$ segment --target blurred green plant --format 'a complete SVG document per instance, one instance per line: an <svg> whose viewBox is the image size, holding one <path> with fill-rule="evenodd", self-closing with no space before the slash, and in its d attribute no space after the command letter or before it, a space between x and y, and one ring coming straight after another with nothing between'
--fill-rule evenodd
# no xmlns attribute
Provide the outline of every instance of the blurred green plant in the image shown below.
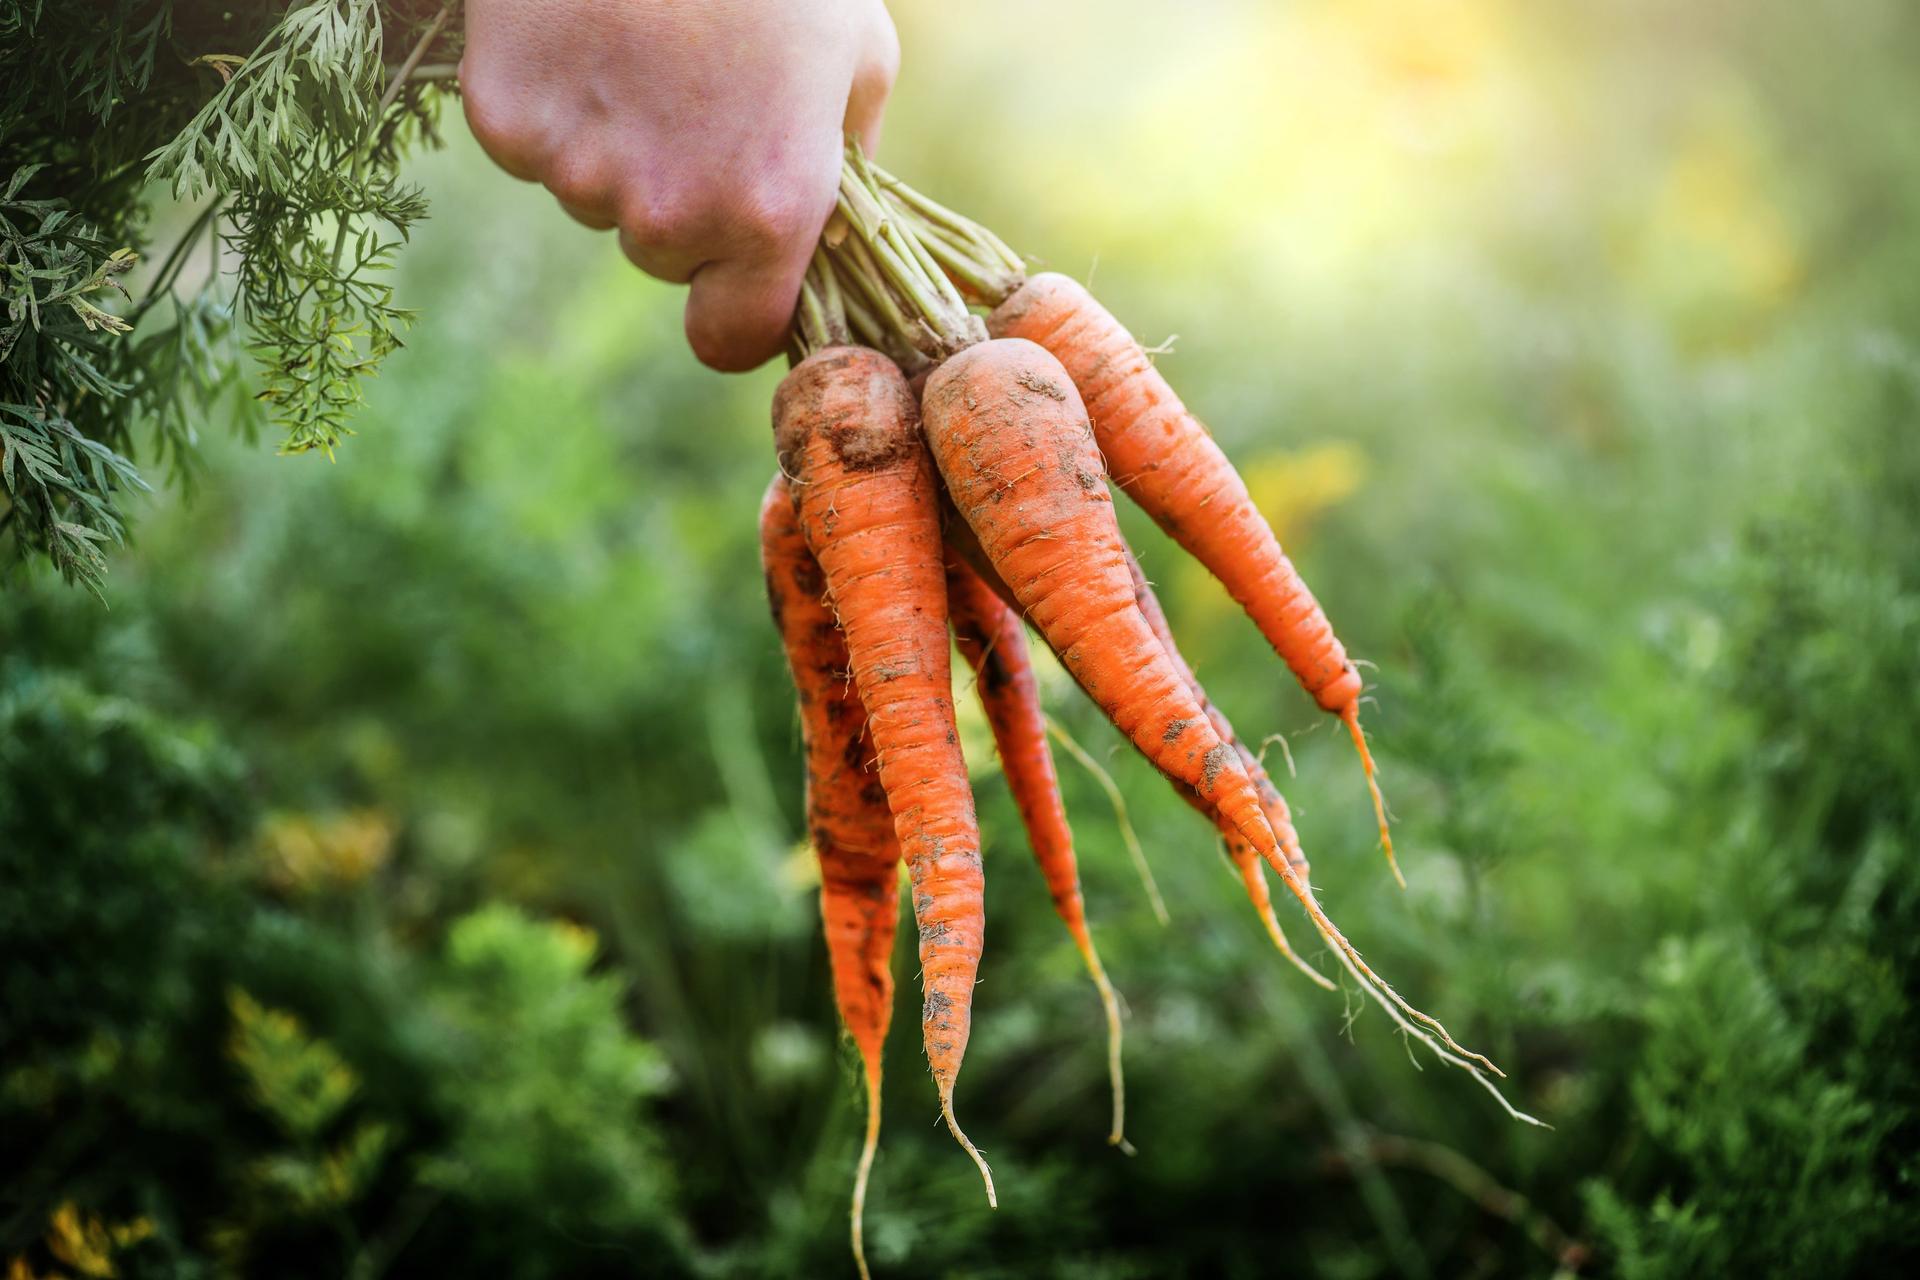
<svg viewBox="0 0 1920 1280"><path fill-rule="evenodd" d="M316 1139L358 1092L359 1084L354 1072L329 1045L308 1036L297 1018L283 1011L265 1009L242 990L230 991L227 1001L235 1024L227 1053L247 1081L252 1099L294 1139L304 1144Z"/></svg>
<svg viewBox="0 0 1920 1280"><path fill-rule="evenodd" d="M33 1268L41 1251L86 1275L234 1273L379 1275L423 1231L444 1251L537 1274L568 1274L608 1244L666 1261L686 1248L649 1113L672 1083L657 1051L624 1028L618 980L590 974L595 944L579 926L537 922L500 905L451 922L443 951L415 951L394 971L378 958L393 945L381 920L303 923L279 911L270 870L245 858L249 820L234 757L203 731L184 730L134 703L90 693L77 675L42 676L9 661L0 691L0 921L6 1009L0 1021L0 1120L21 1160L6 1177L0 1253ZM77 1202L89 1213L138 1211L147 1229L79 1250L98 1233L65 1229ZM315 1034L307 1020L232 983L272 985L342 1030L348 1043ZM354 1056L379 1062L383 1080L370 1090ZM345 1010L320 993L354 992Z"/></svg>
<svg viewBox="0 0 1920 1280"><path fill-rule="evenodd" d="M1748 805L1733 811L1712 889L1742 910L1689 939L1667 938L1648 963L1640 1012L1647 1040L1631 1086L1647 1140L1675 1158L1679 1170L1658 1180L1646 1202L1597 1179L1587 1193L1625 1276L1824 1270L1865 1273L1909 1246L1920 1225L1920 1037L1911 1006L1920 967L1920 889L1912 870L1920 839L1920 799L1911 783L1920 767L1920 582L1909 550L1920 543L1919 367L1905 354L1866 375L1866 414L1838 429L1828 444L1851 455L1850 464L1819 476L1803 501L1755 524L1730 615L1729 693L1754 717L1754 755L1725 781Z"/></svg>
<svg viewBox="0 0 1920 1280"><path fill-rule="evenodd" d="M987 756L973 761L988 862L988 941L963 1101L1005 1192L995 1213L935 1123L910 1018L888 1048L887 1132L869 1206L869 1253L881 1274L1319 1277L1903 1273L1920 1225L1920 791L1920 392L1920 170L1910 165L1912 7L1403 5L1222 7L1211 24L1144 4L1103 30L1165 74L1094 84L1005 53L1008 20L1059 48L1092 3L902 9L907 47L956 51L915 64L888 125L902 172L1075 271L1100 247L1099 288L1144 333L1185 332L1165 366L1292 524L1292 553L1380 684L1370 716L1411 887L1387 888L1348 753L1324 730L1292 733L1289 790L1321 892L1372 962L1503 1064L1553 1134L1517 1131L1457 1083L1416 1069L1379 1019L1312 990L1272 954L1203 826L1063 688L1048 707L1122 787L1169 912L1155 919L1096 782L1063 768L1100 949L1126 1002L1132 1161L1107 1150L1101 1021ZM791 857L802 828L791 696L755 583L751 512L771 467L764 427L772 377L710 379L682 351L678 307L460 144L415 171L460 224L422 223L396 279L432 315L367 398L380 423L330 467L290 468L226 438L206 442L201 502L156 498L105 611L44 575L9 578L0 609L0 1255L71 1277L50 1243L152 1224L110 1259L122 1276L352 1274L811 1276L845 1273L845 1191L859 1132L856 1080L836 1037L811 889ZM259 1163L299 1153L232 1057L232 989L295 1019L358 1083L310 1149L321 1159L365 1125L388 1136L341 1210L320 1221L261 1191ZM1211 691L1251 735L1318 722L1215 586L1176 580L1174 620ZM1711 259L1661 274L1722 221L1792 236L1792 284L1749 297ZM1764 166L1714 161L1699 99L1732 96ZM1695 222L1647 231L1642 198L1678 173L1751 177L1680 184ZM1128 512L1150 572L1174 557Z"/></svg>
<svg viewBox="0 0 1920 1280"><path fill-rule="evenodd" d="M622 983L611 976L588 975L597 950L592 934L577 925L539 925L506 906L494 906L457 921L448 938L445 975L436 1011L444 1038L459 1047L459 1059L435 1074L433 1085L440 1109L453 1120L445 1149L421 1171L425 1184L460 1193L485 1211L545 1204L555 1227L583 1237L617 1239L664 1229L671 1222L672 1178L645 1126L646 1104L669 1090L672 1076L656 1050L622 1030Z"/></svg>
<svg viewBox="0 0 1920 1280"><path fill-rule="evenodd" d="M252 1241L264 1232L287 1223L341 1223L345 1234L353 1233L347 1213L368 1192L391 1145L391 1130L377 1121L359 1121L336 1140L325 1136L359 1092L359 1077L330 1045L309 1035L298 1018L282 1010L266 1009L241 990L233 989L227 1002L234 1023L226 1054L242 1076L249 1099L272 1119L285 1146L249 1160L241 1179L236 1212L210 1229L209 1242L226 1267L237 1274L250 1270Z"/></svg>

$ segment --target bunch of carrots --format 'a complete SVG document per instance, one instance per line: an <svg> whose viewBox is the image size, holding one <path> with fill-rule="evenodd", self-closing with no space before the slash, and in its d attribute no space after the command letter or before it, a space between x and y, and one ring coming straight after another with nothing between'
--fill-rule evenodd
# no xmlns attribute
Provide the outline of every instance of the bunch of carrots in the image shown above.
<svg viewBox="0 0 1920 1280"><path fill-rule="evenodd" d="M1274 944L1318 984L1333 985L1293 953L1274 915L1266 874L1276 873L1344 969L1404 1033L1473 1075L1518 1119L1492 1079L1502 1074L1375 975L1317 902L1285 799L1181 656L1164 614L1117 525L1111 481L1224 584L1317 704L1344 722L1363 764L1389 865L1395 866L1385 811L1358 713L1363 681L1228 459L1176 395L1136 340L1083 286L1054 273L1033 274L996 236L874 167L849 145L837 211L814 258L793 324L793 365L773 400L778 467L761 508L761 544L769 598L797 690L806 752L808 825L821 872L821 905L839 1013L862 1061L868 1114L852 1199L852 1250L866 1276L861 1215L880 1130L881 1051L890 1021L900 862L908 869L923 985L921 1032L943 1117L995 1196L990 1168L960 1127L953 1108L985 933L980 835L952 703L951 652L968 664L1035 858L1107 1012L1114 1144L1125 1148L1119 1007L1092 940L1027 641L1030 623L1094 704L1220 833Z"/></svg>

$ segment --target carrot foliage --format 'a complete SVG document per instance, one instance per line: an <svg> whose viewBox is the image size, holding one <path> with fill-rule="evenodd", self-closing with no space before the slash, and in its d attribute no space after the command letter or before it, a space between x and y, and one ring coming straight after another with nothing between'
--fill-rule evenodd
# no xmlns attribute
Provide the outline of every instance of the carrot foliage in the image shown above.
<svg viewBox="0 0 1920 1280"><path fill-rule="evenodd" d="M412 316L396 303L385 273L427 204L398 174L405 144L432 135L434 87L411 78L427 51L444 60L458 51L457 0L316 0L291 6L260 0L213 7L152 0L67 5L21 0L0 14L0 433L0 528L11 557L45 558L66 578L98 589L107 566L103 548L126 537L125 496L147 487L135 459L162 466L176 482L188 478L202 425L215 416L268 421L290 451L333 448L350 430L363 383L398 346ZM156 192L174 197L154 263L131 270L150 255Z"/></svg>

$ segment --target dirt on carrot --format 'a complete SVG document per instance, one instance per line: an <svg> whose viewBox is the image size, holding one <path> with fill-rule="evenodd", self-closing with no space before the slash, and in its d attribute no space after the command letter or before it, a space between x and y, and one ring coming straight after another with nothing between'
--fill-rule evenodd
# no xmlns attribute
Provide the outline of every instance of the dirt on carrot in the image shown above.
<svg viewBox="0 0 1920 1280"><path fill-rule="evenodd" d="M864 1244L864 1204L881 1128L882 1051L891 1020L894 989L891 960L897 926L900 851L892 816L878 774L866 710L850 678L851 658L827 597L826 579L800 529L787 479L776 474L761 506L761 553L769 603L795 685L805 753L807 827L821 875L820 905L837 1007L847 1033L861 1058L867 1118L851 1202L852 1247L860 1274L868 1275Z"/></svg>
<svg viewBox="0 0 1920 1280"><path fill-rule="evenodd" d="M1516 1119L1533 1120L1512 1107L1492 1080L1501 1074L1489 1060L1460 1046L1443 1025L1407 1002L1373 971L1328 916L1281 846L1237 751L1220 738L1139 610L1101 459L1076 392L1060 398L1031 389L1033 381L1062 386L1060 363L1037 344L1020 339L998 339L966 349L939 367L928 381L924 404L928 440L951 497L996 571L1083 689L1149 760L1221 813L1284 881L1347 971L1401 1030L1426 1044L1443 1060L1468 1070Z"/></svg>
<svg viewBox="0 0 1920 1280"><path fill-rule="evenodd" d="M994 310L987 323L994 336L1030 339L1058 358L1086 405L1096 439L1117 484L1228 589L1317 704L1344 722L1360 754L1388 864L1402 885L1373 758L1359 724L1358 703L1364 684L1316 599L1285 554L1235 468L1204 427L1185 406L1131 333L1082 285L1054 272L1033 276Z"/></svg>
<svg viewBox="0 0 1920 1280"><path fill-rule="evenodd" d="M1112 1109L1109 1143L1131 1152L1125 1138L1125 1094L1121 1052L1122 1031L1118 1001L1098 954L1088 926L1071 831L1060 793L1024 626L1012 610L958 553L949 550L946 563L949 602L956 647L975 673L977 689L997 747L1004 773L1056 910L1078 949L1101 999L1107 1020Z"/></svg>
<svg viewBox="0 0 1920 1280"><path fill-rule="evenodd" d="M805 359L785 377L774 400L775 442L805 538L821 567L845 639L854 683L867 712L882 784L911 876L923 979L922 1038L949 1128L979 1167L991 1202L995 1197L990 1170L954 1117L953 1093L970 1031L973 990L984 937L983 879L978 828L952 707L945 580L936 476L921 440L917 407L901 371L880 353L860 348L831 347Z"/></svg>

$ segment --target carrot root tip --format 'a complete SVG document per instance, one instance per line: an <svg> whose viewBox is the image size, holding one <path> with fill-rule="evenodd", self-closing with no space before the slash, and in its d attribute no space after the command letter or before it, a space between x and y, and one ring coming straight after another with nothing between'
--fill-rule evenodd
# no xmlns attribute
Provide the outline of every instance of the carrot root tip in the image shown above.
<svg viewBox="0 0 1920 1280"><path fill-rule="evenodd" d="M1079 940L1081 953L1098 992L1106 1018L1108 1034L1108 1064L1112 1101L1112 1115L1108 1144L1121 1148L1129 1156L1135 1152L1124 1136L1126 1108L1122 1048L1122 1024L1118 998L1092 945L1091 939L1083 934Z"/></svg>
<svg viewBox="0 0 1920 1280"><path fill-rule="evenodd" d="M1351 702L1339 713L1350 734L1360 756L1376 819L1380 840L1391 872L1400 889L1406 890L1407 883L1398 865L1390 831L1384 798L1377 777L1377 769L1359 722L1357 700Z"/></svg>
<svg viewBox="0 0 1920 1280"><path fill-rule="evenodd" d="M941 1089L941 1109L943 1117L952 1134L976 1165L983 1179L990 1208L997 1208L997 1196L990 1168L981 1153L959 1126L953 1109L951 1085Z"/></svg>
<svg viewBox="0 0 1920 1280"><path fill-rule="evenodd" d="M864 1250L864 1207L871 1171L876 1157L881 1118L879 1084L877 1079L870 1077L868 1081L868 1113L862 1149L857 1166L851 1204L850 1227L853 1256L861 1280L872 1280Z"/></svg>
<svg viewBox="0 0 1920 1280"><path fill-rule="evenodd" d="M1426 1045L1440 1060L1465 1070L1498 1101L1511 1117L1529 1124L1545 1127L1542 1121L1515 1108L1501 1092L1494 1079L1505 1079L1505 1073L1483 1055L1466 1049L1458 1043L1438 1020L1412 1006L1362 960L1357 950L1331 922L1304 881L1278 853L1267 856L1288 887L1308 913L1316 929L1332 949L1335 957L1360 986L1361 990L1377 1003L1399 1030Z"/></svg>

